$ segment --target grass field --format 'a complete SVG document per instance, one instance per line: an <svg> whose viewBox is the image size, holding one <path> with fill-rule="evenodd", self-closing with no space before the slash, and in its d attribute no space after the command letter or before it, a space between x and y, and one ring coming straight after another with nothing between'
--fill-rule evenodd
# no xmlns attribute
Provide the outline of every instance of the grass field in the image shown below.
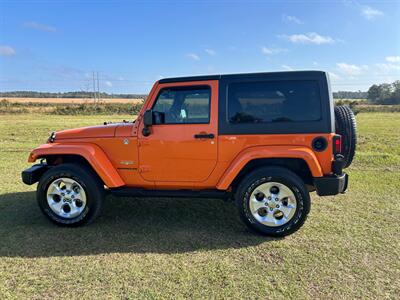
<svg viewBox="0 0 400 300"><path fill-rule="evenodd" d="M359 145L355 162L349 170L350 184L348 193L340 196L320 198L314 194L309 218L301 230L285 239L270 239L249 233L239 219L233 204L211 199L142 199L108 198L102 216L91 226L73 229L59 228L49 223L40 212L35 201L34 186L30 187L21 184L20 171L28 166L26 160L30 149L45 141L51 130L125 119L130 116L57 116L34 114L0 115L0 298L34 298L38 299L61 298L171 298L226 298L269 299L273 298L374 299L394 299L400 296L400 196L400 113L359 113L357 117L359 126Z"/></svg>

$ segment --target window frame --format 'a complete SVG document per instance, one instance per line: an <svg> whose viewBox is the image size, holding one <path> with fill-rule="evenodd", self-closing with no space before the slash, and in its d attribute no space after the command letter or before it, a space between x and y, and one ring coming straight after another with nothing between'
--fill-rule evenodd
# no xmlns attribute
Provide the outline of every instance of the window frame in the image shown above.
<svg viewBox="0 0 400 300"><path fill-rule="evenodd" d="M328 76L325 72L319 71L299 71L295 72L284 72L262 73L224 75L222 75L219 82L218 107L218 135L246 135L269 134L302 134L325 133L331 133L335 132L335 127L333 111L334 111L332 95ZM321 105L321 119L318 121L308 121L260 123L230 123L228 112L229 85L232 83L289 81L309 81L307 80L315 81L318 83Z"/></svg>
<svg viewBox="0 0 400 300"><path fill-rule="evenodd" d="M199 89L203 88L208 90L209 91L208 112L208 122L194 123L170 123L154 124L154 126L165 125L209 125L211 122L211 110L212 92L212 88L210 85L206 84L195 84L197 85L174 86L164 87L159 90L151 107L152 111L154 108L158 101L161 94L166 90L192 90Z"/></svg>

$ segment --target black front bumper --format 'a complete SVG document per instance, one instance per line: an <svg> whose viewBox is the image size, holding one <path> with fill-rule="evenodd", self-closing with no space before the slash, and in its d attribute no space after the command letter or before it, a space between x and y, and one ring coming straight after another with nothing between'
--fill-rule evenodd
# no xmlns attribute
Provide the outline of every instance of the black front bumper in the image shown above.
<svg viewBox="0 0 400 300"><path fill-rule="evenodd" d="M23 182L28 185L31 185L39 181L42 175L48 170L49 166L48 166L45 164L37 164L25 170L21 173L22 179Z"/></svg>
<svg viewBox="0 0 400 300"><path fill-rule="evenodd" d="M345 172L341 175L333 175L321 177L315 177L314 179L314 183L316 190L317 194L320 196L336 195L340 193L344 193L347 189L348 185L348 176Z"/></svg>

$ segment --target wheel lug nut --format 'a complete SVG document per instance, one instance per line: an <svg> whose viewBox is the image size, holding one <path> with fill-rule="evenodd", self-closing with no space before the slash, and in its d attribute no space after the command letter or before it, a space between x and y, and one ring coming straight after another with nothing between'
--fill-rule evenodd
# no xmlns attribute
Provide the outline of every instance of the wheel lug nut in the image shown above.
<svg viewBox="0 0 400 300"><path fill-rule="evenodd" d="M279 208L281 206L277 205L276 204L276 208Z"/></svg>

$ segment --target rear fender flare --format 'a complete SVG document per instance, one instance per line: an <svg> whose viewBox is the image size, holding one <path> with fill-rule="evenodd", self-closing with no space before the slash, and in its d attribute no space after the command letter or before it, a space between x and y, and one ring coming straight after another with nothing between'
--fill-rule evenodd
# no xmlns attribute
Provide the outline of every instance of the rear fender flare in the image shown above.
<svg viewBox="0 0 400 300"><path fill-rule="evenodd" d="M102 180L106 186L112 188L124 186L125 184L115 168L102 149L97 145L89 143L70 144L62 143L47 143L49 144L44 144L33 150L30 154L28 160L30 162L34 162L38 159L50 155L77 155L83 157L87 161Z"/></svg>
<svg viewBox="0 0 400 300"><path fill-rule="evenodd" d="M313 177L319 177L323 176L323 171L316 156L312 150L306 147L296 146L257 146L248 148L240 152L231 163L220 179L217 185L217 189L224 190L228 189L231 184L241 170L245 167L247 163L253 160L263 158L298 158L304 160L307 164Z"/></svg>

